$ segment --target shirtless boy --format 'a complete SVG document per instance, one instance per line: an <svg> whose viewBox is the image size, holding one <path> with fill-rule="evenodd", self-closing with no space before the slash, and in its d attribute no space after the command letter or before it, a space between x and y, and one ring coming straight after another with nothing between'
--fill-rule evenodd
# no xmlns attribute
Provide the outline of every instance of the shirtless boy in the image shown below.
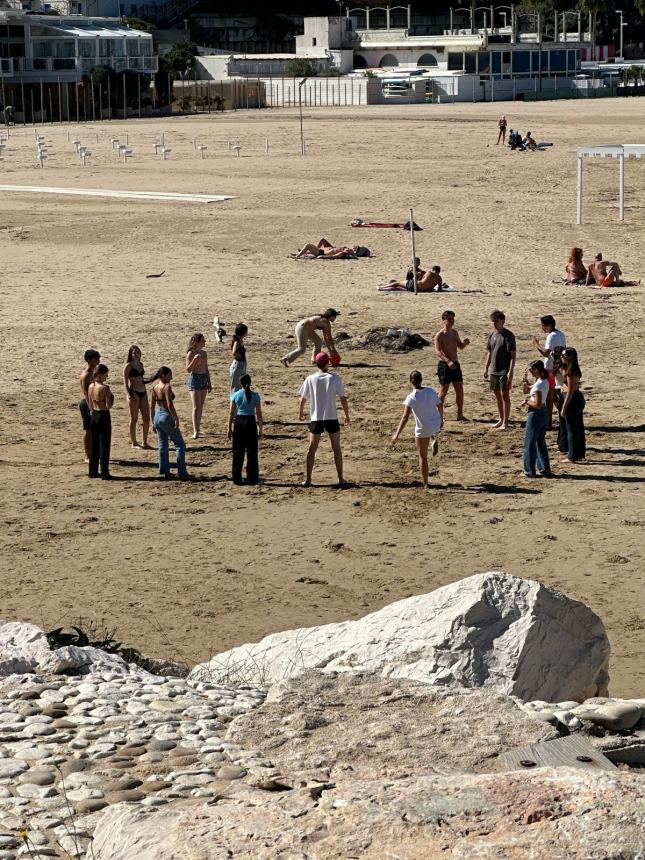
<svg viewBox="0 0 645 860"><path fill-rule="evenodd" d="M417 268L417 292L442 292L444 287L442 278L440 274L441 270L441 266L435 265L430 270L426 271ZM405 282L401 281L392 281L378 288L379 291L414 291L414 280L412 270L409 270Z"/></svg>
<svg viewBox="0 0 645 860"><path fill-rule="evenodd" d="M447 310L442 313L443 328L436 333L434 341L436 355L439 359L437 370L440 386L439 396L443 403L452 383L454 387L458 414L457 421L466 421L463 412L464 397L463 378L457 353L471 343L467 337L462 341L457 331L454 327L455 317L454 311Z"/></svg>
<svg viewBox="0 0 645 860"><path fill-rule="evenodd" d="M595 257L593 262L589 265L586 280L586 285L590 285L593 281L598 286L608 286L621 285L622 281L621 277L622 273L618 263L604 260L602 254L598 253Z"/></svg>
<svg viewBox="0 0 645 860"><path fill-rule="evenodd" d="M331 325L340 313L331 307L322 313L303 319L295 327L296 348L282 358L281 362L286 368L299 357L305 353L309 341L313 342L312 363L315 363L315 356L322 351L323 340L330 354L337 354L332 332ZM317 332L322 332L322 338Z"/></svg>
<svg viewBox="0 0 645 860"><path fill-rule="evenodd" d="M81 372L79 380L82 398L79 403L79 409L82 417L83 435L83 444L85 456L85 462L89 464L91 442L90 419L90 408L88 394L89 387L92 382L94 369L97 367L100 361L100 356L99 352L93 349L87 349L84 354L84 359L86 363L85 369Z"/></svg>

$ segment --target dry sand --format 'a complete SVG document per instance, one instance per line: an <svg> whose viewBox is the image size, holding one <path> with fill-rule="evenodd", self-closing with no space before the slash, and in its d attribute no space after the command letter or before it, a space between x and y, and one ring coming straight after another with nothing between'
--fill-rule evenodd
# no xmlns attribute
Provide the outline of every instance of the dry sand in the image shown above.
<svg viewBox="0 0 645 860"><path fill-rule="evenodd" d="M644 141L641 99L594 102L306 110L307 158L299 157L298 115L287 110L127 123L134 159L121 168L108 141L126 129L117 122L71 128L93 150L90 164L82 169L61 127L44 127L51 157L45 171L35 170L33 129L15 128L0 169L2 183L234 194L238 199L210 205L136 202L4 193L1 219L3 418L1 430L3 584L0 616L34 621L48 628L90 618L115 628L124 641L150 655L197 660L271 631L356 617L397 599L491 568L540 579L589 604L605 621L613 648L611 688L616 695L643 694L645 627L643 568L645 429L643 414L644 329L643 288L600 290L554 286L572 243L619 260L627 278L644 276L645 164L628 162L626 222L617 222L617 162L601 160L586 168L585 225L574 226L576 144ZM459 332L473 341L463 356L469 424L456 424L452 394L431 491L420 489L411 427L394 450L390 444L411 369L419 367L433 384L436 362L432 349L406 357L346 352L343 373L354 421L343 435L349 491L332 491L333 467L328 444L322 445L312 491L300 490L307 431L297 420L297 389L309 366L304 359L285 372L277 360L290 347L294 321L331 304L343 311L336 329L354 334L376 325L408 326L430 338L446 306L456 310ZM531 342L540 314L552 313L580 354L587 400L588 463L562 467L551 435L557 479L530 483L522 477L520 411L512 432L489 433L495 409L482 375L489 312L500 306L518 339L518 374L537 355ZM155 452L130 449L121 374L129 344L140 343L147 372L166 362L176 371L177 408L187 432L190 406L182 363L189 335L198 329L207 333L214 392L206 404L203 439L189 445L188 460L198 484L160 484L156 479ZM229 324L248 322L249 368L264 399L267 430L260 457L265 483L259 488L232 487L226 429L229 347L213 343L211 321L216 312ZM89 482L82 457L77 377L86 347L98 347L110 369L116 400L113 416L113 483ZM422 261L441 264L448 283L480 293L445 296L378 295L376 285L404 273L409 261L409 233L348 228L352 217L403 221L411 204L424 231L416 236ZM345 262L294 262L288 252L323 235L339 243L368 243L376 259ZM516 154L495 145L497 116L503 108L514 126L556 145L542 154ZM162 129L173 152L168 162L153 157L152 144ZM201 162L193 145L193 136L210 147ZM228 154L228 140L241 141L241 158ZM165 277L150 281L144 275L164 269Z"/></svg>

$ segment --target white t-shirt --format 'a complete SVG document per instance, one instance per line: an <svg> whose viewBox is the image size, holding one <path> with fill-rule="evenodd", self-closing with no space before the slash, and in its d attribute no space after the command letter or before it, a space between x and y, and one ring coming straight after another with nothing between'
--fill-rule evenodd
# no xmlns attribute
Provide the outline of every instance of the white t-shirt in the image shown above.
<svg viewBox="0 0 645 860"><path fill-rule="evenodd" d="M413 390L405 399L403 404L411 409L415 418L415 436L424 438L436 435L440 431L441 421L441 416L438 410L440 399L436 391L431 386Z"/></svg>
<svg viewBox="0 0 645 860"><path fill-rule="evenodd" d="M549 388L547 379L538 379L532 386L530 390L530 397L537 399L537 393L541 392L541 405L542 407L546 406L546 402Z"/></svg>
<svg viewBox="0 0 645 860"><path fill-rule="evenodd" d="M343 383L339 376L333 373L319 371L305 378L299 392L300 397L308 399L310 403L310 421L336 420L338 416L337 411L336 398L346 396Z"/></svg>
<svg viewBox="0 0 645 860"><path fill-rule="evenodd" d="M545 341L545 349L553 351L552 350L557 347L566 347L566 337L560 330L555 329L547 335ZM554 365L553 357L550 354L545 361L545 366L547 370L552 370Z"/></svg>

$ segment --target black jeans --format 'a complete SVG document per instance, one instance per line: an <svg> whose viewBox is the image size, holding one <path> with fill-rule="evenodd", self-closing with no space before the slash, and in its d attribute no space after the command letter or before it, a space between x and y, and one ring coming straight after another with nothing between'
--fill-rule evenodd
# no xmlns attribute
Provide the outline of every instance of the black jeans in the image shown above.
<svg viewBox="0 0 645 860"><path fill-rule="evenodd" d="M91 438L89 472L90 477L97 477L99 473L99 462L101 478L109 475L109 468L111 437L111 417L109 411L92 410L90 420L90 428Z"/></svg>
<svg viewBox="0 0 645 860"><path fill-rule="evenodd" d="M558 435L558 447L561 452L566 453L569 460L574 461L585 458L586 454L586 444L583 414L585 403L584 395L577 389L573 394L566 411L564 418L561 417ZM560 411L564 402L564 395L561 394L558 403L558 407Z"/></svg>
<svg viewBox="0 0 645 860"><path fill-rule="evenodd" d="M243 484L242 470L245 456L246 455L247 484L258 484L259 477L257 424L255 416L236 416L233 428L233 456L232 475L233 481L237 484Z"/></svg>

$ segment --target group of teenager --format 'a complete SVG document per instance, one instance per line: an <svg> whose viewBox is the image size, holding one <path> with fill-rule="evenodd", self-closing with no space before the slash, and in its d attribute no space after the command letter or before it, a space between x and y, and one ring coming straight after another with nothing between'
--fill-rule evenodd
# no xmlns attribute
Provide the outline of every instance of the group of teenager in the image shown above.
<svg viewBox="0 0 645 860"><path fill-rule="evenodd" d="M524 472L528 479L552 475L545 434L552 426L554 404L559 415L558 447L571 463L585 459L584 398L581 389L581 373L576 350L568 346L552 315L540 317L544 340L534 336L533 343L541 357L528 364L522 382L527 412L524 441ZM280 360L286 368L312 347L311 360L316 370L304 379L299 391L299 420L305 420L305 408L309 404L309 441L303 487L311 486L316 455L323 433L329 435L340 489L345 486L338 406L340 402L345 426L350 423L348 402L342 378L332 369L340 363L331 326L340 314L332 307L321 313L300 320L295 329L296 347ZM176 454L176 477L181 480L191 480L186 463L186 447L174 401L172 369L163 365L147 379L139 346L130 347L122 376L129 412L129 431L132 448L149 448L148 439L151 424L156 432L160 478L172 479L169 448L172 441ZM411 393L404 400L402 417L391 441L397 442L411 415L415 421L415 439L423 486L428 487L429 453L438 454L438 435L444 425L444 401L452 385L455 395L458 421L465 421L463 375L458 354L470 344L468 337L462 340L455 326L455 312L446 309L433 342L437 361L438 390L423 384L423 376L417 369L410 374ZM235 328L231 346L230 393L227 436L232 445L232 479L235 484L257 484L260 480L258 445L263 433L263 418L260 395L252 389L247 367L245 339L249 328L241 322ZM85 352L86 366L80 376L81 400L79 406L83 422L85 455L90 478L110 479L111 417L114 396L108 382L108 369L97 350L90 349ZM512 390L517 354L515 335L506 327L505 313L496 309L491 315L492 330L487 339L484 375L497 404L498 418L492 430L508 430L510 423ZM185 356L186 384L192 400L192 439L200 438L204 401L212 388L205 337L198 332L191 337ZM136 437L139 418L142 426L142 442Z"/></svg>

